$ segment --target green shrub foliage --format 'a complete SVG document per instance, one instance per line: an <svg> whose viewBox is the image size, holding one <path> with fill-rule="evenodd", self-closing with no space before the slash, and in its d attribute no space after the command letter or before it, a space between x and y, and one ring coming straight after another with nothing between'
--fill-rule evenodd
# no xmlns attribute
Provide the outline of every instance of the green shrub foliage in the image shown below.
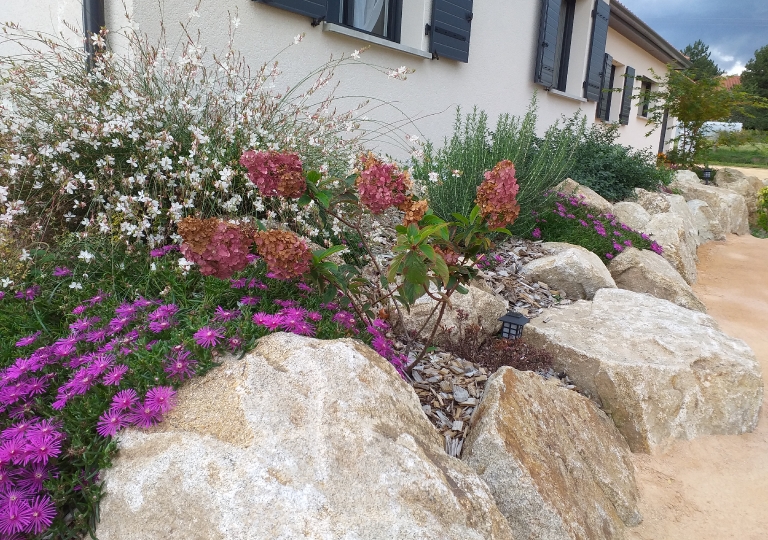
<svg viewBox="0 0 768 540"><path fill-rule="evenodd" d="M657 166L656 159L652 152L645 150L635 150L617 143L618 129L616 125L597 125L585 130L576 150L572 166L568 171L568 176L579 183L592 189L605 198L611 201L619 201L632 197L634 188L642 188L653 192L661 185L666 185L671 182L673 171L664 167Z"/></svg>
<svg viewBox="0 0 768 540"><path fill-rule="evenodd" d="M575 148L585 127L585 119L575 115L550 127L541 139L536 135L537 115L537 101L535 96L523 118L505 114L500 116L493 130L489 124L487 114L477 109L464 117L457 108L454 132L450 139L446 138L442 148L436 149L430 141L425 145L423 158L414 160L412 170L414 178L424 190L434 213L444 219L450 219L453 213L468 214L474 205L478 187L483 180L483 174L501 161L508 160L514 163L520 190L516 199L525 212L511 228L513 233L526 234L535 226L529 212L542 210L551 196L546 194L565 178L573 163Z"/></svg>

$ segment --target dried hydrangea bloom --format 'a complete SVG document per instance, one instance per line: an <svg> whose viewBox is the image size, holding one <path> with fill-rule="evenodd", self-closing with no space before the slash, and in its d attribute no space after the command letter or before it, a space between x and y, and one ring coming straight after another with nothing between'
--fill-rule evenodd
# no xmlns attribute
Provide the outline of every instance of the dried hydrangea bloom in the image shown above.
<svg viewBox="0 0 768 540"><path fill-rule="evenodd" d="M178 222L178 232L182 237L185 245L196 254L202 254L207 248L211 240L220 220L214 218L206 219L202 219L191 217L187 217Z"/></svg>
<svg viewBox="0 0 768 540"><path fill-rule="evenodd" d="M297 154L291 153L282 153L274 151L255 151L251 150L244 153L241 157L240 162L248 171L248 177L258 188L263 196L281 196L289 198L300 198L306 189L306 182L303 173L301 160Z"/></svg>
<svg viewBox="0 0 768 540"><path fill-rule="evenodd" d="M426 200L415 201L412 197L408 197L398 208L405 213L403 222L405 226L412 224L417 224L425 215L428 209L428 204Z"/></svg>
<svg viewBox="0 0 768 540"><path fill-rule="evenodd" d="M395 164L382 162L372 154L362 157L362 169L356 181L360 202L374 214L379 214L390 207L398 207L407 201L407 192L412 186L409 174L405 171L400 171Z"/></svg>
<svg viewBox="0 0 768 540"><path fill-rule="evenodd" d="M258 253L265 261L269 272L277 279L286 280L301 276L309 271L312 258L312 253L305 242L292 232L280 230L258 231L254 237Z"/></svg>
<svg viewBox="0 0 768 540"><path fill-rule="evenodd" d="M453 266L458 265L460 257L457 253L449 248L445 248L435 247L434 250L437 254L441 255L447 264Z"/></svg>
<svg viewBox="0 0 768 540"><path fill-rule="evenodd" d="M490 227L495 228L503 227L511 224L519 217L520 207L516 199L519 188L515 175L514 164L507 159L498 163L493 170L485 173L485 179L478 188L476 202L480 209L481 213L488 221Z"/></svg>
<svg viewBox="0 0 768 540"><path fill-rule="evenodd" d="M184 241L181 247L181 251L184 257L198 265L203 275L212 275L222 279L227 279L235 273L247 267L248 263L247 257L252 242L250 236L238 226L224 221L213 218L203 220L196 218L188 217L179 222L178 231Z"/></svg>

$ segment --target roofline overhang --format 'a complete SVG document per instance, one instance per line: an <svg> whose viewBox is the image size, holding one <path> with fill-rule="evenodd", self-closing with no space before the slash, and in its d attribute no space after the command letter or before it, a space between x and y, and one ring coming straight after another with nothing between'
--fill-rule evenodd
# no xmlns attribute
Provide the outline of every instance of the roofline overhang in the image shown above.
<svg viewBox="0 0 768 540"><path fill-rule="evenodd" d="M609 26L626 38L665 64L674 64L681 68L687 68L691 66L691 62L677 49L662 37L617 0L611 0Z"/></svg>

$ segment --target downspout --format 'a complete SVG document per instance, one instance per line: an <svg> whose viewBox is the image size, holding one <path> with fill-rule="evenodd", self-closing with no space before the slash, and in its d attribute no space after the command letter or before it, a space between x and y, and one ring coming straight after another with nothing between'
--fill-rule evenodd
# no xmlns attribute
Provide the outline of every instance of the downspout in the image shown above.
<svg viewBox="0 0 768 540"><path fill-rule="evenodd" d="M91 40L91 36L100 33L102 28L106 26L104 0L83 0L83 27L85 39L85 50L88 55L87 62L87 66L89 70L93 67L94 56L97 51L96 47Z"/></svg>

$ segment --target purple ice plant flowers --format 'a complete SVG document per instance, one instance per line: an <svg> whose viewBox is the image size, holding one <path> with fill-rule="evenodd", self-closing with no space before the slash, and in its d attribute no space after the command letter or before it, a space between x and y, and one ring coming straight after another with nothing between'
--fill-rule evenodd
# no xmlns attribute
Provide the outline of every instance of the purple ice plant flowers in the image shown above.
<svg viewBox="0 0 768 540"><path fill-rule="evenodd" d="M220 328L212 328L208 326L203 326L193 336L194 341L201 347L206 348L216 347L224 337L224 331Z"/></svg>

